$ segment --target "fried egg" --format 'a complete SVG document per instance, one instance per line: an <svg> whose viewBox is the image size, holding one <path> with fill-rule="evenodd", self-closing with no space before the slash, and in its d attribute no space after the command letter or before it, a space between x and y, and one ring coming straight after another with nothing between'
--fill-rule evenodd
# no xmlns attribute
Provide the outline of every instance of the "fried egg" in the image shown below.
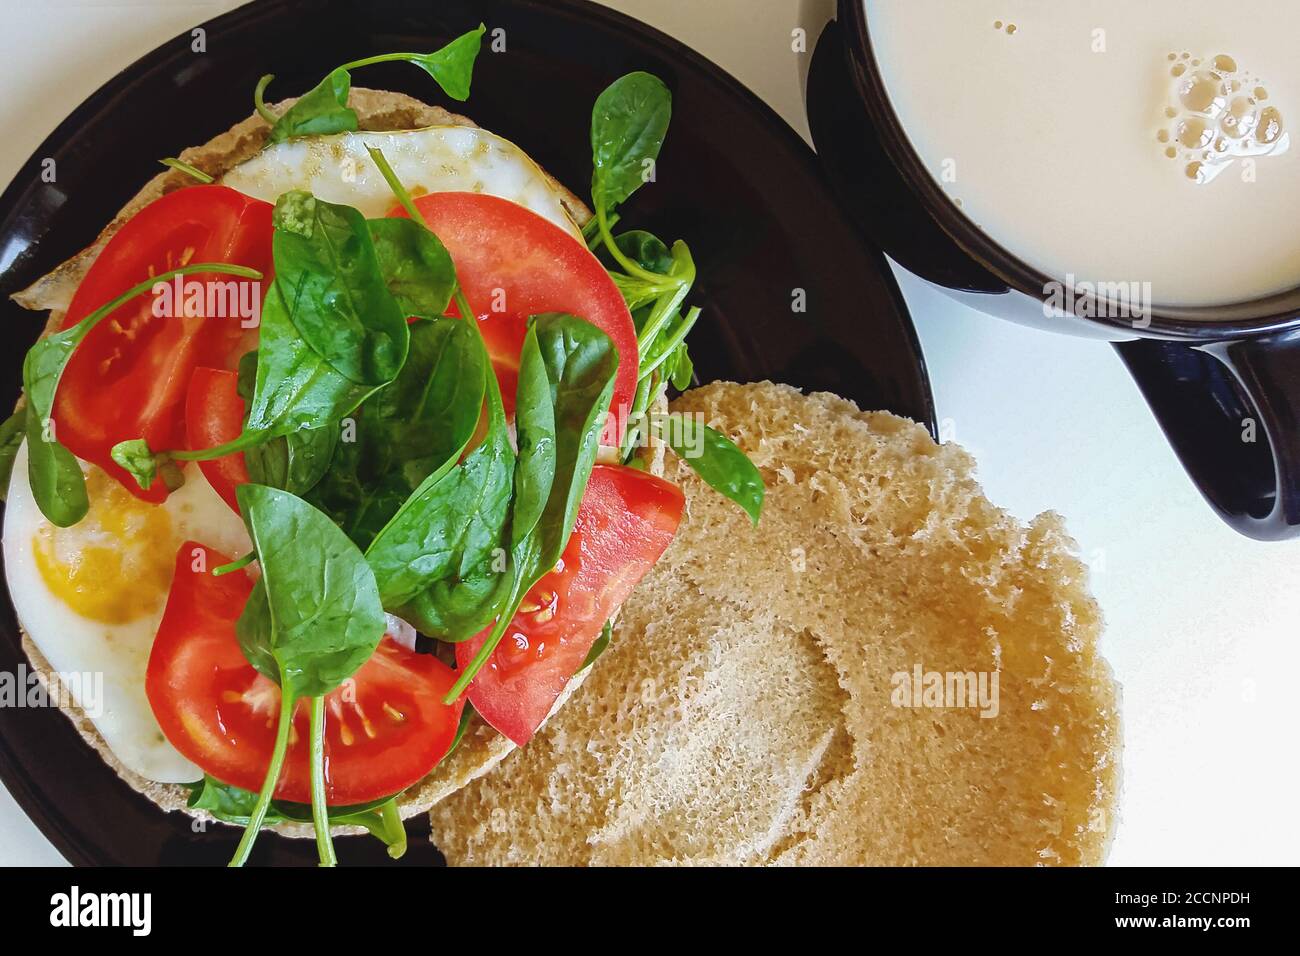
<svg viewBox="0 0 1300 956"><path fill-rule="evenodd" d="M196 465L186 466L184 485L159 506L139 500L99 468L83 463L90 509L84 519L71 528L58 528L46 520L35 502L27 475L27 449L24 443L15 460L4 517L3 550L7 581L19 622L56 673L78 676L66 684L117 758L128 769L151 781L178 783L200 780L203 772L179 754L164 737L145 696L145 674L153 640L163 614L178 548L189 537L232 555L244 554L252 547L242 521L213 490Z"/></svg>
<svg viewBox="0 0 1300 956"><path fill-rule="evenodd" d="M565 192L517 146L483 129L462 126L437 126L417 130L393 132L355 132L293 140L271 145L224 175L222 183L245 194L271 202L292 189L308 190L325 201L350 205L369 218L383 217L397 204L394 194L367 151L367 146L380 149L401 182L413 196L444 191L485 193L520 204L580 238L581 234L564 205Z"/></svg>
<svg viewBox="0 0 1300 956"><path fill-rule="evenodd" d="M185 467L185 485L159 506L140 501L101 470L83 462L90 505L88 516L72 528L56 528L41 515L29 486L25 445L15 460L4 519L3 546L7 580L19 622L56 673L102 675L102 690L89 701L85 687L71 690L121 764L152 782L183 783L201 779L202 771L179 754L164 737L146 699L145 676L152 644L165 607L177 550L183 540L194 539L233 556L248 552L251 546L241 519L217 496L195 464ZM580 238L581 234L565 206L567 193L514 144L475 127L445 126L390 133L361 132L308 138L271 145L225 175L221 182L250 196L273 202L290 189L304 189L327 201L353 206L368 217L384 217L397 201L366 149L380 148L405 187L415 196L440 191L482 192L518 203Z"/></svg>

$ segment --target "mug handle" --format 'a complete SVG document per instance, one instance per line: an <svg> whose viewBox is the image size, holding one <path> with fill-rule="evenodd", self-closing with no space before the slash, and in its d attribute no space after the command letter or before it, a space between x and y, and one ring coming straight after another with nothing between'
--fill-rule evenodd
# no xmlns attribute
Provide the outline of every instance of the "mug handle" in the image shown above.
<svg viewBox="0 0 1300 956"><path fill-rule="evenodd" d="M1146 338L1114 344L1142 392L1174 450L1205 498L1228 524L1245 535L1261 540L1281 540L1300 536L1300 329L1265 337L1195 346Z"/></svg>

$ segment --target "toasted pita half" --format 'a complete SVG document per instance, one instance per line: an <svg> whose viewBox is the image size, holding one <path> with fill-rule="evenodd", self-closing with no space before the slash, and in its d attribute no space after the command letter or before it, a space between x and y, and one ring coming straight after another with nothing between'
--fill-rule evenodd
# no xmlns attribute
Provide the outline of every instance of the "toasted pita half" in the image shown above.
<svg viewBox="0 0 1300 956"><path fill-rule="evenodd" d="M765 383L709 385L681 396L673 410L697 414L737 442L760 468L769 491L758 527L670 454L666 475L686 490L686 513L674 544L624 605L611 645L561 713L497 769L433 806L431 837L453 865L809 864L814 865L1069 865L1102 863L1115 828L1120 766L1119 691L1098 649L1102 620L1060 517L1046 513L1025 526L987 501L973 477L974 461L955 444L937 445L918 425L885 413L865 413L841 398ZM910 693L916 672L960 676L969 698Z"/></svg>
<svg viewBox="0 0 1300 956"><path fill-rule="evenodd" d="M31 310L51 310L45 335L59 327L78 285L105 244L135 213L161 195L194 184L194 178L177 170L167 170L153 177L101 233L94 244L12 298ZM403 819L427 811L434 803L494 768L515 746L475 715L458 747L429 775L400 795L398 803ZM476 125L469 119L402 94L354 87L349 94L349 105L357 112L360 130L381 132L414 129L438 125ZM217 179L264 147L270 126L256 113L205 144L185 149L178 158ZM189 792L186 786L149 781L125 768L116 758L84 712L72 702L63 709L81 735L128 784L166 810L182 810L200 819L212 819L205 811L186 808ZM42 683L59 680L25 631L22 644ZM579 199L548 175L549 180L564 194L563 204L578 226L586 223L592 214ZM286 835L310 837L312 827L287 824L273 828ZM575 676L555 706L557 710L586 676L586 671ZM663 451L656 445L649 466L657 475L662 473ZM342 834L365 832L359 827L338 827L334 832ZM288 99L272 108L280 113L296 100ZM71 694L61 694L53 699L71 701Z"/></svg>

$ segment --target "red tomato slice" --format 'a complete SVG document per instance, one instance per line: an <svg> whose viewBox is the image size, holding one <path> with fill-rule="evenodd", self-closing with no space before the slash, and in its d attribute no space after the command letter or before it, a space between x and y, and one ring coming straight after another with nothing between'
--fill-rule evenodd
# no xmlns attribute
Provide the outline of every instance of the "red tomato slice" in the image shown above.
<svg viewBox="0 0 1300 956"><path fill-rule="evenodd" d="M191 375L196 366L233 367L245 332L239 315L205 317L206 299L190 316L182 303L174 303L174 316L154 316L155 296L145 293L101 321L72 354L56 395L53 413L56 438L78 456L99 465L141 499L158 502L168 495L164 482L156 481L147 492L110 458L111 448L120 441L142 437L156 450L185 447L184 403ZM112 237L79 286L62 326L66 329L142 280L191 262L227 262L259 269L269 282L271 266L272 206L221 185L190 186L165 195L141 210ZM184 281L246 283L254 280L199 275L184 277ZM236 286L245 296L261 294L256 286Z"/></svg>
<svg viewBox="0 0 1300 956"><path fill-rule="evenodd" d="M524 207L504 199L477 193L441 192L415 198L416 207L451 254L467 300L479 318L509 414L513 411L518 364L528 318L545 312L566 312L587 320L609 335L619 353L619 365L611 407L614 416L601 439L604 444L617 445L634 397L639 363L635 327L619 290L595 256L569 233ZM389 214L406 216L400 206Z"/></svg>
<svg viewBox="0 0 1300 956"><path fill-rule="evenodd" d="M556 570L544 576L529 593L498 648L470 685L468 696L475 709L492 726L520 746L527 743L585 659L609 617L671 544L685 504L681 489L666 481L633 468L596 465L578 513L575 529ZM481 648L488 631L455 647L458 667L465 668Z"/></svg>
<svg viewBox="0 0 1300 956"><path fill-rule="evenodd" d="M166 738L187 758L219 780L252 791L260 790L272 752L279 709L279 688L249 665L238 645L234 625L252 589L252 579L242 571L214 578L209 571L230 558L190 540L180 547L169 597L147 668L146 693ZM425 776L452 747L464 703L448 706L441 702L455 681L455 672L432 655L418 654L385 637L372 657L351 679L327 697L325 756L327 803L337 806L361 803L398 793ZM309 803L308 701L301 701L295 713L292 741L276 791L276 798Z"/></svg>
<svg viewBox="0 0 1300 956"><path fill-rule="evenodd" d="M232 371L200 367L195 370L189 385L186 402L187 447L194 450L214 447L237 438L242 432L245 404L237 392L238 374ZM211 486L234 511L239 512L234 487L250 480L243 452L200 463L199 467Z"/></svg>

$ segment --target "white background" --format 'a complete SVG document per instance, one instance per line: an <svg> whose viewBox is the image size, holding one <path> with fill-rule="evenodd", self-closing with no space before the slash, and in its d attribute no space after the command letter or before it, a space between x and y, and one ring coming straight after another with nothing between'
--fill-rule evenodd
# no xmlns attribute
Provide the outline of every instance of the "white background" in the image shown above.
<svg viewBox="0 0 1300 956"><path fill-rule="evenodd" d="M1219 523L1185 476L1119 361L1107 345L1022 329L973 312L905 273L898 275L921 336L946 433L975 453L988 497L1025 519L1047 508L1064 513L1094 571L1093 587L1109 621L1104 649L1124 689L1125 744L1122 816L1111 864L1283 864L1300 862L1300 834L1294 824L1297 780L1295 695L1300 666L1300 543L1259 544L1237 536ZM7 182L57 123L103 82L140 55L237 2L0 0L0 57L8 96L0 98L0 183ZM610 4L675 35L743 80L806 136L799 77L808 57L791 51L791 31L803 25L814 38L821 24L811 13L821 0L713 0L616 0ZM0 863L54 864L62 860L0 788ZM112 157L104 157L104 176L113 176Z"/></svg>

